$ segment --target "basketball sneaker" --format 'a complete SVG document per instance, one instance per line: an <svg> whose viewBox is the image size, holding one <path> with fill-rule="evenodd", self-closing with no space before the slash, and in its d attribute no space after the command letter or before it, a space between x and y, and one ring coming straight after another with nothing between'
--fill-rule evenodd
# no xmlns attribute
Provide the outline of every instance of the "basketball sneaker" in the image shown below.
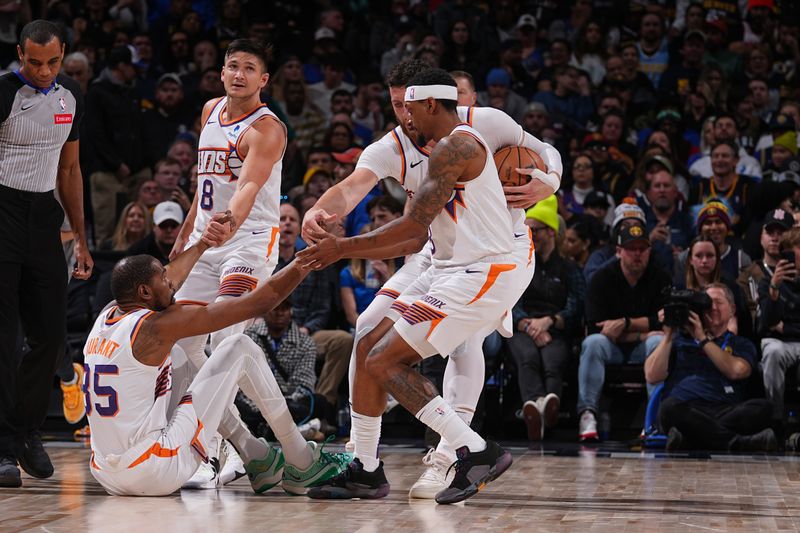
<svg viewBox="0 0 800 533"><path fill-rule="evenodd" d="M457 461L451 466L455 471L455 475L450 485L436 495L435 499L438 504L449 504L461 502L475 495L489 483L497 478L510 467L513 461L511 454L492 441L487 441L487 446L485 450L478 452L471 452L467 446L456 449Z"/></svg>
<svg viewBox="0 0 800 533"><path fill-rule="evenodd" d="M262 493L277 485L281 481L283 474L285 462L284 455L280 449L268 446L269 450L266 456L262 459L251 460L245 466L245 470L254 492L258 494ZM265 439L260 438L265 444L267 444Z"/></svg>
<svg viewBox="0 0 800 533"><path fill-rule="evenodd" d="M307 470L301 470L289 463L285 464L282 480L282 486L285 492L294 495L305 495L311 487L321 484L346 470L348 465L353 459L352 453L331 453L323 451L324 446L328 441L324 443L307 442L308 447L312 450L313 464Z"/></svg>
<svg viewBox="0 0 800 533"><path fill-rule="evenodd" d="M599 439L597 431L597 425L595 416L593 412L586 409L581 415L579 423L579 442L598 441Z"/></svg>
<svg viewBox="0 0 800 533"><path fill-rule="evenodd" d="M434 499L437 494L446 488L452 480L455 472L449 469L453 462L448 456L433 449L430 449L422 461L427 468L411 488L409 492L409 498L428 499Z"/></svg>
<svg viewBox="0 0 800 533"><path fill-rule="evenodd" d="M81 389L84 379L84 370L82 365L73 362L75 377L74 383L68 384L62 381L60 384L62 390L63 402L63 411L64 417L69 424L76 424L82 420L85 415L84 394Z"/></svg>
<svg viewBox="0 0 800 533"><path fill-rule="evenodd" d="M180 487L186 490L204 490L217 488L219 481L219 459L215 457L209 457L207 462L201 463L193 476Z"/></svg>
<svg viewBox="0 0 800 533"><path fill-rule="evenodd" d="M307 495L313 499L351 499L355 498L370 499L382 498L388 495L390 486L385 476L382 461L374 472L367 472L359 459L355 458L340 474L319 485L308 490Z"/></svg>
<svg viewBox="0 0 800 533"><path fill-rule="evenodd" d="M242 460L238 453L231 443L224 439L222 446L222 455L226 458L222 466L219 477L219 481L222 485L226 485L242 477L246 474L245 468Z"/></svg>

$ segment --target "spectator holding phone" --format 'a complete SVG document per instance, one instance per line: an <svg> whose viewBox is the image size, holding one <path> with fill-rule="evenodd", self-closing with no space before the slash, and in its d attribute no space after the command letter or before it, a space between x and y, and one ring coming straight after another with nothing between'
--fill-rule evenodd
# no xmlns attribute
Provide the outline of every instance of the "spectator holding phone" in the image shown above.
<svg viewBox="0 0 800 533"><path fill-rule="evenodd" d="M761 363L766 396L774 405L774 419L783 420L783 402L786 370L800 361L800 285L797 278L796 256L800 256L800 228L795 227L785 232L781 241L781 255L771 275L761 280L759 287L759 301L760 315L758 323L759 332L763 337L761 345L763 354Z"/></svg>

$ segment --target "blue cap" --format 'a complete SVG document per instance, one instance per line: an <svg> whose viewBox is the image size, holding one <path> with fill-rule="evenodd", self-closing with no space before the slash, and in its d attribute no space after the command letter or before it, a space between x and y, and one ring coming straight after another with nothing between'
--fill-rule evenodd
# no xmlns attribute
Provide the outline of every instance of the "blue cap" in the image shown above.
<svg viewBox="0 0 800 533"><path fill-rule="evenodd" d="M486 80L487 86L496 85L501 85L507 87L511 86L511 78L509 74L505 69L499 68L492 68L489 72Z"/></svg>

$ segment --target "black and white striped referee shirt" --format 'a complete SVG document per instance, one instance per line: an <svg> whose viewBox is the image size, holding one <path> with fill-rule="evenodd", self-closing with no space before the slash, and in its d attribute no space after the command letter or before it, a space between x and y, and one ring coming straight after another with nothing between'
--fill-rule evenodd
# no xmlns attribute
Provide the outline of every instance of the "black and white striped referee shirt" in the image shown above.
<svg viewBox="0 0 800 533"><path fill-rule="evenodd" d="M56 188L57 167L64 142L78 140L80 123L84 110L83 99L78 83L60 73L49 89L43 89L33 86L17 71L0 76L0 185L30 192L47 192Z"/></svg>

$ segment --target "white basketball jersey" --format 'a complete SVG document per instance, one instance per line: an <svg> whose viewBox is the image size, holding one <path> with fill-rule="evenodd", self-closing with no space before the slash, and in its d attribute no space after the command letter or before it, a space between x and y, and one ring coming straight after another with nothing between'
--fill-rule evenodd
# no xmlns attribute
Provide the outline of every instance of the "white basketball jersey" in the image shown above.
<svg viewBox="0 0 800 533"><path fill-rule="evenodd" d="M477 177L469 181L457 182L450 199L440 213L432 222L429 231L432 244L433 265L438 268L467 265L477 262L486 257L510 253L514 250L512 220L494 162L492 152L486 142L476 130L465 124L460 124L449 135L471 135L482 144L486 152L483 169Z"/></svg>
<svg viewBox="0 0 800 533"><path fill-rule="evenodd" d="M198 207L190 243L197 242L211 217L214 213L225 211L236 189L237 183L244 159L239 153L239 143L245 133L254 123L267 117L280 121L274 113L263 104L247 115L226 121L222 119L226 104L226 98L222 97L216 102L201 132L198 150L198 183L197 187ZM233 240L249 234L268 231L279 225L279 210L282 158L273 165L269 178L259 192L247 219L242 222Z"/></svg>
<svg viewBox="0 0 800 533"><path fill-rule="evenodd" d="M395 178L405 190L409 199L413 198L428 171L430 150L417 144L398 126L365 149L358 161L357 168L366 168L375 174L379 179ZM525 137L521 126L502 111L491 108L477 108L459 106L457 111L459 118L478 132L488 146L491 154L506 146L522 145ZM511 213L515 235L520 236L527 234L529 229L524 224L525 210L517 208L508 208Z"/></svg>
<svg viewBox="0 0 800 533"><path fill-rule="evenodd" d="M139 309L114 318L115 306L99 314L84 348L85 366L84 392L87 415L91 430L91 445L95 460L103 467L104 458L110 455L121 455L137 443L147 438L155 438L167 424L167 411L171 390L171 353L167 355L159 367L145 365L135 359L132 352L132 345L142 325L154 312L146 309Z"/></svg>

